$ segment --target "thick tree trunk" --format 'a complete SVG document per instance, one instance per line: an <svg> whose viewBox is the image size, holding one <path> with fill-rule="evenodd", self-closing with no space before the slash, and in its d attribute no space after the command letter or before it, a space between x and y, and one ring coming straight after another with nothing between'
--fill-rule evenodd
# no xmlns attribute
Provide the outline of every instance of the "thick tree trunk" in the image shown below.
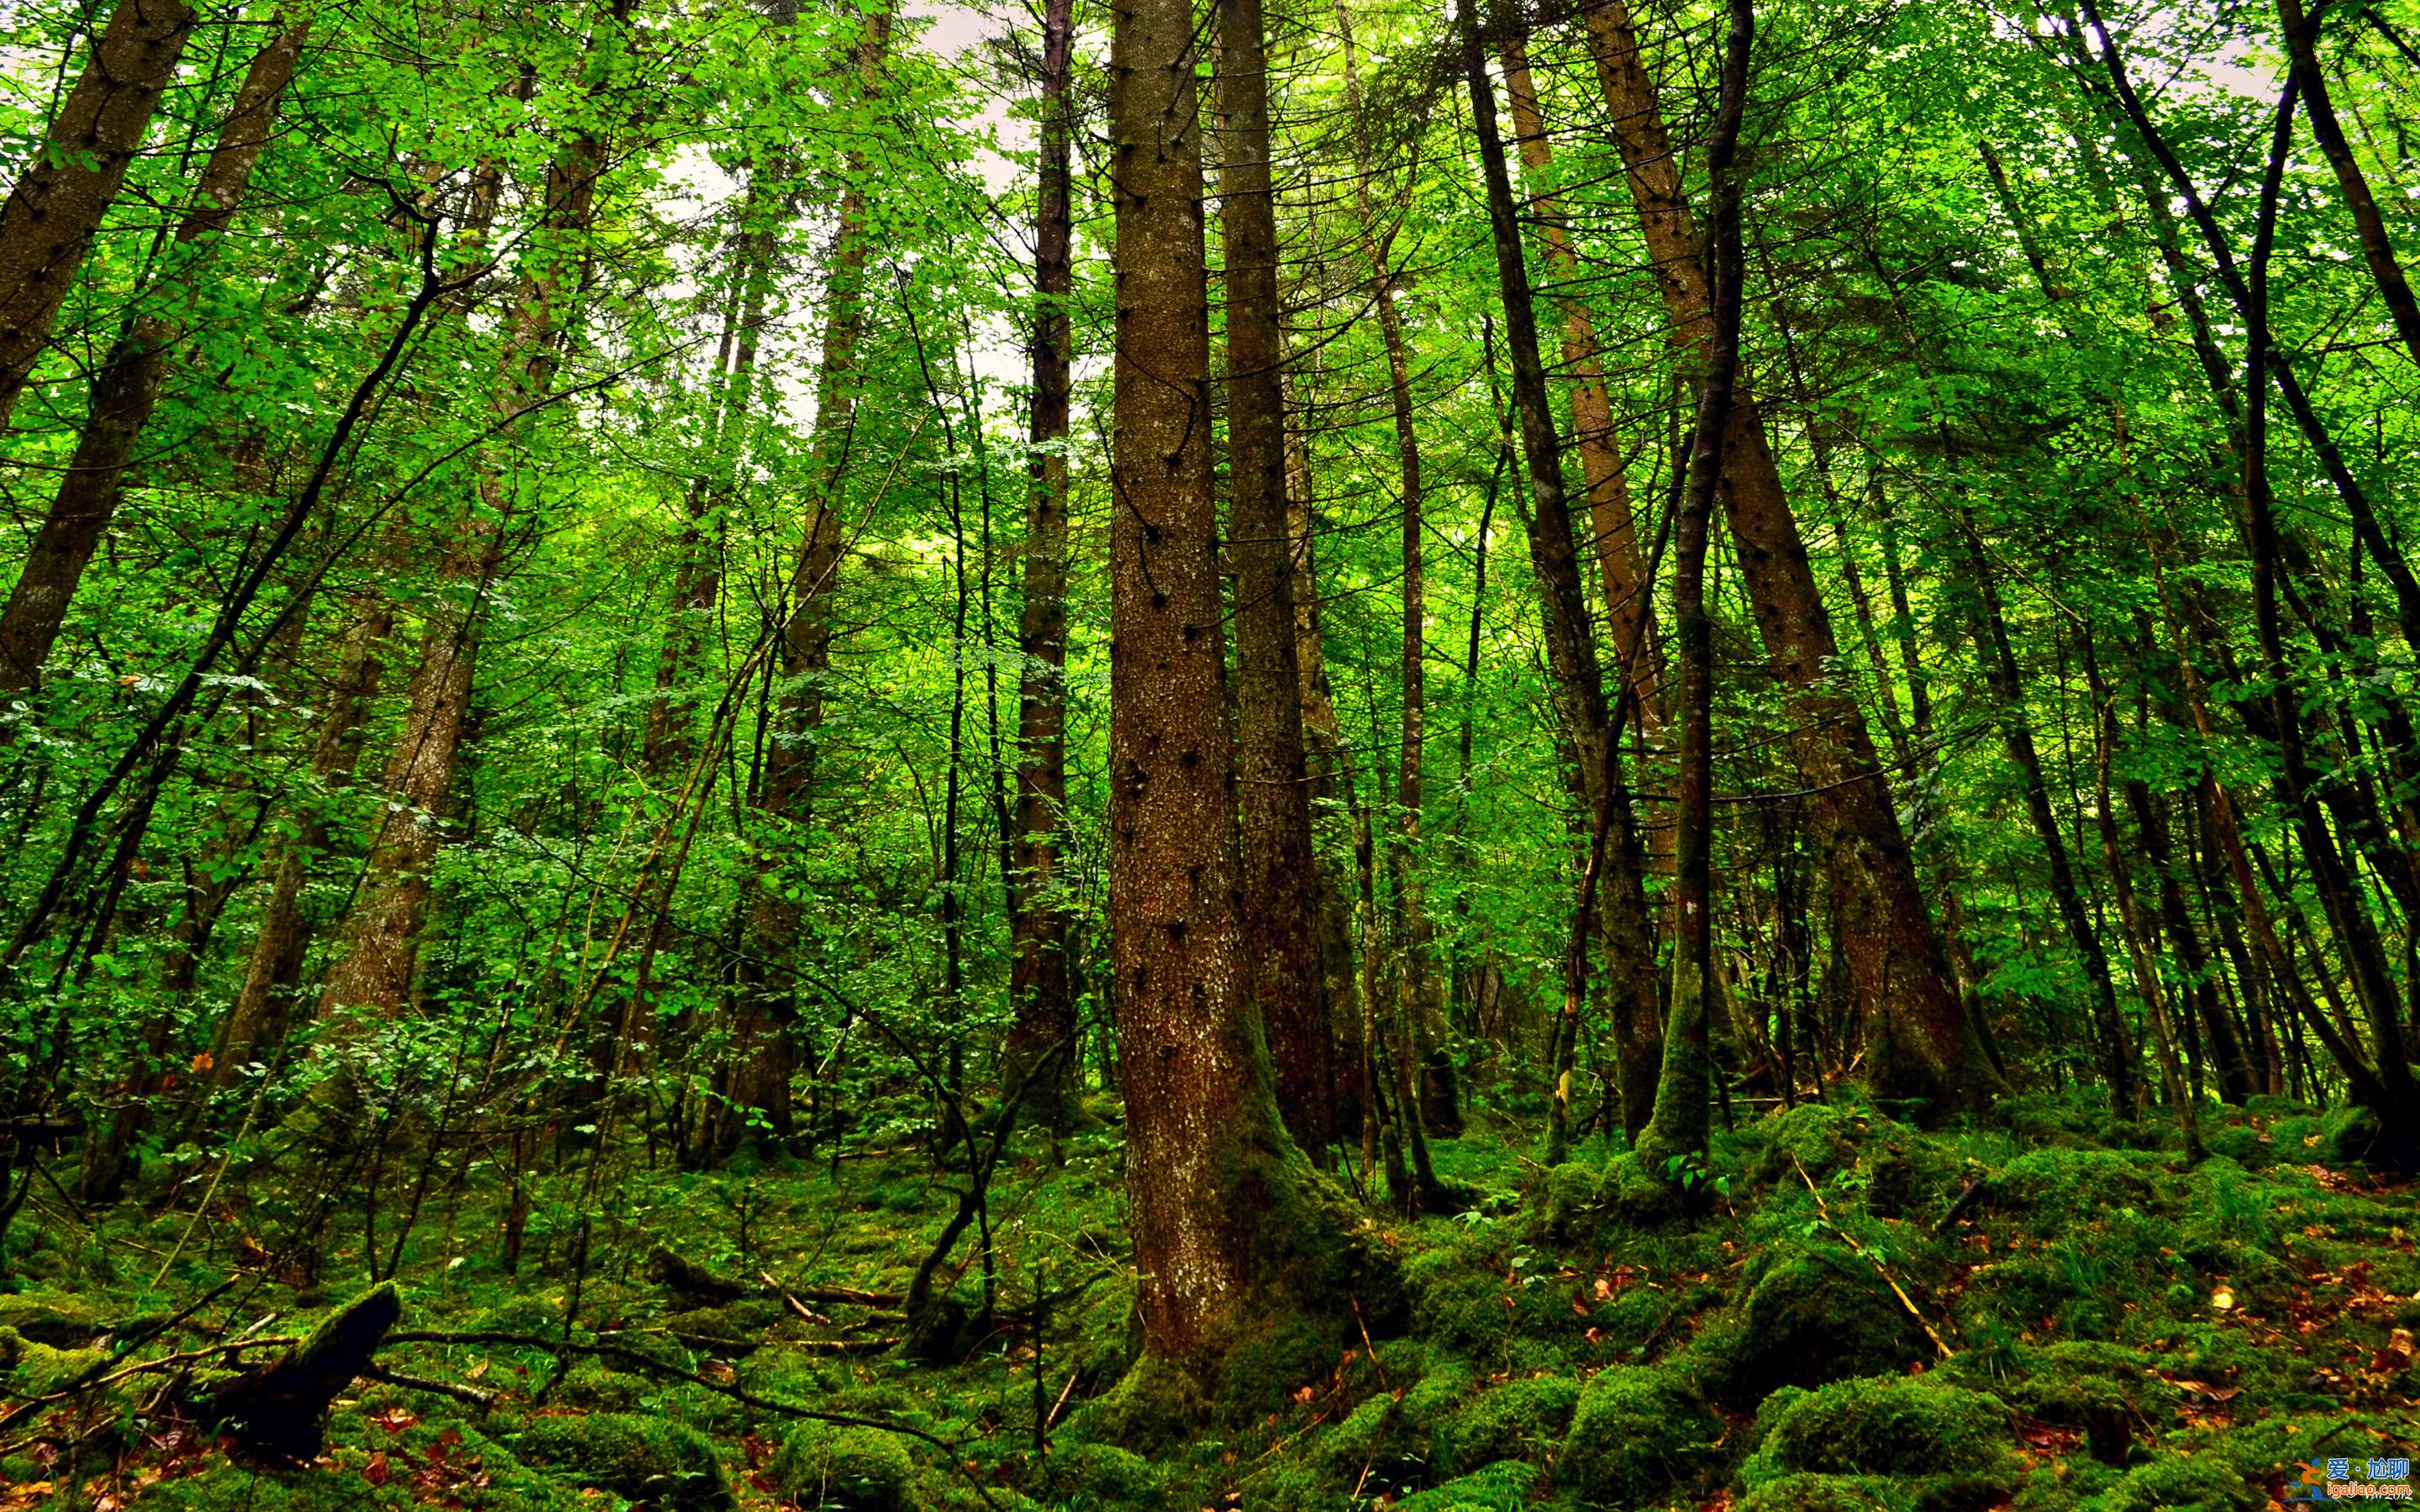
<svg viewBox="0 0 2420 1512"><path fill-rule="evenodd" d="M1641 1094L1653 1076L1645 1060L1646 1026L1657 1022L1653 935L1641 882L1644 862L1625 785L1579 568L1518 218L1475 8L1480 0L1462 0L1465 70L1487 194L1494 255L1504 309L1512 389L1533 505L1527 519L1532 565L1538 579L1558 721L1573 750L1589 819L1590 861L1584 867L1580 909L1594 916L1606 946L1626 1124L1643 1125L1652 1099ZM1549 1152L1559 1158L1569 1136L1569 1048L1576 1043L1578 995L1567 982L1549 1140ZM1602 908L1595 907L1590 889L1606 893Z"/></svg>
<svg viewBox="0 0 2420 1512"><path fill-rule="evenodd" d="M1248 1340L1331 1329L1343 1297L1316 1284L1338 1274L1344 1238L1313 1194L1318 1179L1287 1134L1275 1105L1242 914L1233 757L1226 721L1215 490L1210 454L1209 337L1194 24L1187 0L1140 0L1118 12L1112 40L1110 120L1117 293L1111 531L1110 897L1130 1205L1143 1361L1131 1386L1138 1405L1204 1388L1236 1407L1249 1384L1217 1380L1221 1360Z"/></svg>
<svg viewBox="0 0 2420 1512"><path fill-rule="evenodd" d="M1724 458L1723 491L1737 560L1776 676L1790 693L1799 764L1807 785L1815 790L1842 915L1842 940L1867 1035L1869 1075L1885 1096L1922 1101L1935 1115L1989 1103L2000 1085L1955 985L1940 937L1925 908L1909 851L1861 709L1829 676L1838 647L1749 387L1741 383ZM1593 0L1585 12L1591 47L1678 355L1693 370L1705 366L1711 307L1698 238L1654 87L1645 69L1625 0Z"/></svg>
<svg viewBox="0 0 2420 1512"><path fill-rule="evenodd" d="M1230 467L1229 557L1234 575L1235 704L1245 933L1281 1115L1298 1144L1321 1150L1332 1141L1330 1095L1321 1084L1328 1029L1319 1013L1310 805L1303 740L1285 483L1285 428L1280 377L1283 356L1262 0L1219 0L1218 81L1223 119L1220 209L1226 301L1228 453Z"/></svg>
<svg viewBox="0 0 2420 1512"><path fill-rule="evenodd" d="M1073 0L1047 0L1044 16L1040 181L1036 215L1036 304L1031 348L1030 454L1018 649L1021 656L1016 796L1009 885L1013 952L1011 995L1016 1016L1001 1073L1003 1085L1057 1127L1064 1123L1076 1082L1077 1019L1069 955L1071 924L1061 874L1065 802L1065 681L1069 469L1063 450L1071 429L1073 170Z"/></svg>
<svg viewBox="0 0 2420 1512"><path fill-rule="evenodd" d="M0 696L33 688L82 578L122 498L126 471L156 406L170 350L181 332L183 310L195 292L189 282L199 270L200 244L225 231L243 198L252 169L269 138L279 98L293 73L306 30L300 26L278 37L255 56L173 239L170 274L154 285L112 347L94 379L89 415L71 460L0 618Z"/></svg>
<svg viewBox="0 0 2420 1512"><path fill-rule="evenodd" d="M195 12L184 0L121 0L23 175L0 207L0 428L27 385L56 316L134 156L139 152L195 24Z"/></svg>

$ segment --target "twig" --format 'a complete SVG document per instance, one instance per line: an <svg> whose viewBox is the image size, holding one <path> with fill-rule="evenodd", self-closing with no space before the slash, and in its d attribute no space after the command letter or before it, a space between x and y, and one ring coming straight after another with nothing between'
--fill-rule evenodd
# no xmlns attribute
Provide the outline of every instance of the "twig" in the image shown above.
<svg viewBox="0 0 2420 1512"><path fill-rule="evenodd" d="M1910 1315L1915 1319L1944 1359L1953 1358L1954 1352L1879 1258L1869 1253L1842 1227L1833 1219L1820 1192L1793 1154L1792 1162L1817 1204L1820 1216L1826 1227L1851 1250L1872 1266Z"/></svg>
<svg viewBox="0 0 2420 1512"><path fill-rule="evenodd" d="M414 1391L449 1397L484 1410L492 1408L498 1396L498 1393L411 1375L373 1364L360 1373L362 1378Z"/></svg>

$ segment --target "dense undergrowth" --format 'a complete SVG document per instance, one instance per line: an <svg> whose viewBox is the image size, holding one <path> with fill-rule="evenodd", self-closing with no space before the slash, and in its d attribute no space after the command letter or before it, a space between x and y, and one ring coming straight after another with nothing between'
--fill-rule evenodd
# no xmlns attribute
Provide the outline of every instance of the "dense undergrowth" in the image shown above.
<svg viewBox="0 0 2420 1512"><path fill-rule="evenodd" d="M921 1149L742 1163L712 1176L633 1167L581 1199L585 1160L567 1160L556 1207L538 1206L518 1275L500 1269L495 1211L473 1203L411 1228L400 1254L401 1331L337 1403L318 1461L284 1469L249 1460L174 1406L234 1360L226 1341L298 1335L365 1287L372 1231L360 1215L334 1227L318 1276L240 1266L278 1200L276 1172L230 1180L196 1221L191 1198L121 1207L92 1221L38 1201L11 1229L0 1336L11 1408L0 1439L0 1505L276 1512L363 1507L950 1508L1734 1507L1761 1512L2256 1508L2290 1494L2306 1460L2408 1455L2420 1431L2412 1332L2420 1322L2409 1194L2362 1171L2360 1119L2268 1100L2205 1119L2212 1156L2189 1167L2170 1131L2110 1128L2072 1104L2026 1100L1993 1129L1928 1135L1845 1097L1771 1115L1722 1137L1684 1214L1624 1156L1599 1149L1549 1172L1483 1130L1435 1146L1440 1171L1472 1198L1458 1215L1374 1224L1411 1291L1408 1329L1366 1339L1315 1379L1266 1381L1266 1409L1214 1424L1154 1422L1118 1400L1130 1306L1114 1128L1021 1144L991 1193L989 1264L974 1241L952 1262L964 1315L995 1319L944 1365L904 1359L897 1300L957 1198Z"/></svg>

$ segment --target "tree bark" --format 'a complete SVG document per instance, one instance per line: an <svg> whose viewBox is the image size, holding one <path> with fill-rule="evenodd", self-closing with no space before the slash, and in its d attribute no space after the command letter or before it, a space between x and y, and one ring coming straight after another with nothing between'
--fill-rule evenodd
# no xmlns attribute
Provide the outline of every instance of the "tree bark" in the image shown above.
<svg viewBox="0 0 2420 1512"><path fill-rule="evenodd" d="M1298 1144L1318 1150L1331 1142L1329 1090L1321 1085L1328 1030L1319 1012L1309 790L1304 752L1285 482L1285 424L1280 380L1283 356L1262 0L1219 0L1218 84L1222 122L1220 207L1226 304L1228 452L1230 478L1229 558L1234 574L1235 705L1245 934L1281 1116Z"/></svg>
<svg viewBox="0 0 2420 1512"><path fill-rule="evenodd" d="M31 162L0 207L0 428L29 382L56 316L133 158L139 152L195 24L195 13L184 0L120 0Z"/></svg>
<svg viewBox="0 0 2420 1512"><path fill-rule="evenodd" d="M1752 0L1729 0L1729 34L1722 56L1719 102L1707 154L1711 205L1709 330L1685 486L1675 529L1674 623L1681 687L1676 792L1673 982L1663 1060L1652 1117L1637 1149L1651 1174L1676 1174L1689 1161L1703 1162L1710 1139L1709 1105L1714 1072L1709 1035L1720 991L1713 958L1712 784L1713 624L1704 589L1708 539L1729 428L1734 422L1745 261L1740 187L1732 172L1743 121L1754 30Z"/></svg>
<svg viewBox="0 0 2420 1512"><path fill-rule="evenodd" d="M2134 1049L2120 1014L2108 957L2085 904L2051 797L2026 708L2024 676L2016 658L1998 586L1978 532L1962 514L1956 525L1967 549L1985 632L1984 658L1987 680L2000 707L1998 720L2005 750L2022 784L2028 820L2042 849L2051 893L2091 994L2093 1020L2113 1109L2121 1119L2133 1117L2140 1098Z"/></svg>
<svg viewBox="0 0 2420 1512"><path fill-rule="evenodd" d="M1070 966L1070 920L1061 872L1065 802L1065 682L1069 470L1064 450L1071 429L1073 259L1073 0L1045 0L1040 166L1036 217L1036 300L1031 347L1030 455L1018 647L1021 656L1016 796L1009 885L1012 940L1011 996L1016 1013L1001 1078L1056 1127L1064 1124L1075 1086L1077 1021Z"/></svg>
<svg viewBox="0 0 2420 1512"><path fill-rule="evenodd" d="M1343 1239L1310 1195L1316 1179L1277 1114L1243 921L1233 748L1226 723L1217 510L1210 451L1209 331L1194 23L1187 0L1139 0L1117 12L1112 40L1110 117L1117 299L1111 527L1110 904L1129 1198L1144 1372L1188 1395L1211 1386L1222 1358L1249 1337L1332 1321L1307 1285L1312 1264L1333 1266Z"/></svg>
<svg viewBox="0 0 2420 1512"><path fill-rule="evenodd" d="M243 198L250 174L269 138L279 99L293 74L307 27L301 25L279 36L255 56L172 239L170 271L148 290L104 359L93 383L89 415L48 514L0 616L0 697L34 687L85 571L121 501L127 467L157 405L169 353L183 330L179 304L190 304L207 243L226 229Z"/></svg>
<svg viewBox="0 0 2420 1512"><path fill-rule="evenodd" d="M1954 982L1941 939L1925 909L1911 856L1861 709L1828 675L1838 659L1838 644L1747 382L1735 393L1723 469L1724 499L1737 560L1775 674L1790 694L1800 769L1813 790L1842 915L1842 940L1867 1035L1869 1076L1883 1095L1924 1103L1934 1115L1989 1103L2000 1085ZM1614 117L1615 136L1671 328L1670 338L1684 367L1702 370L1711 334L1710 300L1694 224L1652 82L1645 71L1626 0L1592 0L1585 14L1601 85Z"/></svg>
<svg viewBox="0 0 2420 1512"><path fill-rule="evenodd" d="M490 451L477 457L476 501L455 522L425 609L417 664L407 692L405 724L384 767L380 815L359 887L319 1000L318 1018L339 1025L394 1019L404 1011L411 992L436 862L442 852L471 716L479 635L487 594L503 564L517 500L504 458ZM605 148L598 139L583 132L565 147L547 172L538 234L530 240L506 323L503 372L489 407L499 438L509 434L516 415L545 391L552 373L551 343L560 327L559 295L590 224ZM487 210L477 210L463 230L473 239L485 235Z"/></svg>

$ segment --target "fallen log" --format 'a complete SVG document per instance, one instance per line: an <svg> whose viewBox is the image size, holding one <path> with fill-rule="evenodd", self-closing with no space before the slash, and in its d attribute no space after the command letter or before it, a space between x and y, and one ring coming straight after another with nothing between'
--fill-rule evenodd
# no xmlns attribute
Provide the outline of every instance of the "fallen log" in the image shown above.
<svg viewBox="0 0 2420 1512"><path fill-rule="evenodd" d="M307 1463L321 1453L327 1414L334 1400L351 1381L371 1370L374 1354L401 1316L400 1300L392 1282L376 1287L334 1315L280 1358L208 1388L195 1404L200 1418L232 1435L242 1449L263 1459L290 1464Z"/></svg>

